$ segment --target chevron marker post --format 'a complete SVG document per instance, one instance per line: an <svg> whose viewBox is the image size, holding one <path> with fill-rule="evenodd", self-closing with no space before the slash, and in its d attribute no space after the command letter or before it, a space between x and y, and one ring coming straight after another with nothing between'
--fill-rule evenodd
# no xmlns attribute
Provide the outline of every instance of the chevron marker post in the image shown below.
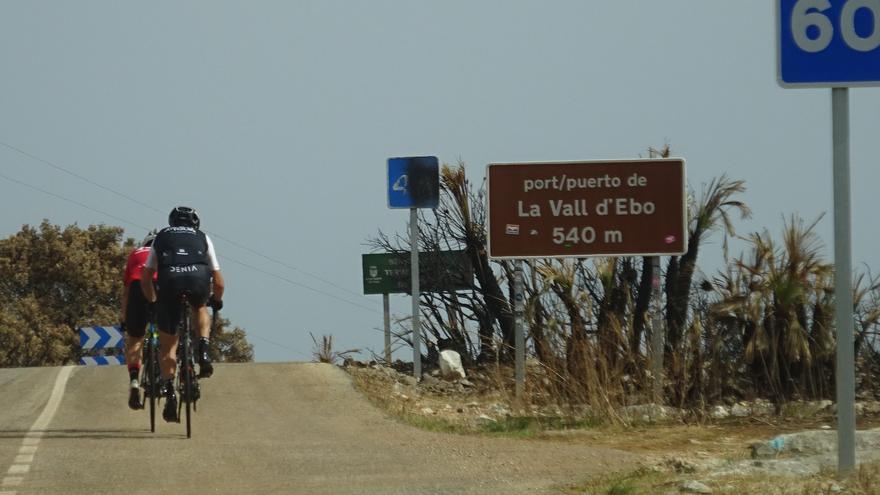
<svg viewBox="0 0 880 495"><path fill-rule="evenodd" d="M120 365L125 364L125 359L123 355L119 355L115 356L85 356L80 359L80 365L91 365L93 366L98 365Z"/></svg>
<svg viewBox="0 0 880 495"><path fill-rule="evenodd" d="M91 326L79 328L80 345L83 350L91 350L93 354L97 351L102 351L122 349L124 345L123 335L119 326ZM125 359L123 354L116 355L99 355L83 356L80 360L80 365L118 365L125 364Z"/></svg>
<svg viewBox="0 0 880 495"><path fill-rule="evenodd" d="M118 326L91 326L89 327L83 327L79 328L80 344L82 349L123 348L123 336L121 330Z"/></svg>

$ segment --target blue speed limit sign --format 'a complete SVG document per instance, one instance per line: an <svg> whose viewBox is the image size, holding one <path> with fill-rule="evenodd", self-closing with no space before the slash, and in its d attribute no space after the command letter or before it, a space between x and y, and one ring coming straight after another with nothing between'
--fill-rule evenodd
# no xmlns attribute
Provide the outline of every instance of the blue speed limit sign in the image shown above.
<svg viewBox="0 0 880 495"><path fill-rule="evenodd" d="M778 80L783 87L839 87L880 85L880 0L777 0L776 5Z"/></svg>

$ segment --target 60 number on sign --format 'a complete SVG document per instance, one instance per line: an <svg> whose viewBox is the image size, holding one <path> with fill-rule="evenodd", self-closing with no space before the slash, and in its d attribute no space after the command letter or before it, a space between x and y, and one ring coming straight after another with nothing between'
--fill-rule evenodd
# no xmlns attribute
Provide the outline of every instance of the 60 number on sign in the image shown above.
<svg viewBox="0 0 880 495"><path fill-rule="evenodd" d="M869 52L880 47L880 0L847 0L840 11L839 22L839 32L844 42L849 48L861 52ZM832 21L824 12L832 8L830 0L798 0L794 7L791 16L791 28L794 41L800 49L810 53L820 52L828 48L832 41L835 31ZM856 15L860 9L865 9L873 17L873 26L869 35L865 36L856 31ZM813 36L809 34L813 26L817 34Z"/></svg>

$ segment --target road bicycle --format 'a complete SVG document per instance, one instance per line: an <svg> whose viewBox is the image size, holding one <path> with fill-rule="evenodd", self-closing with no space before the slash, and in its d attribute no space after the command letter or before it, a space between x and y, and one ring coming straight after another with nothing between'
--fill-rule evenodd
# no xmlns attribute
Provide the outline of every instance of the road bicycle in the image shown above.
<svg viewBox="0 0 880 495"><path fill-rule="evenodd" d="M178 328L179 339L178 344L176 381L175 386L180 398L178 405L178 420L181 416L181 412L185 409L185 417L187 438L191 438L192 412L196 410L196 404L200 396L200 390L195 370L192 343L192 320L191 307L188 297L188 293L182 293L181 298L181 319Z"/></svg>
<svg viewBox="0 0 880 495"><path fill-rule="evenodd" d="M149 406L150 428L151 432L155 432L156 401L161 397L161 379L159 353L159 342L158 331L155 322L155 318L151 318L144 339L142 365L141 383L144 399L142 403L146 403L149 398Z"/></svg>
<svg viewBox="0 0 880 495"><path fill-rule="evenodd" d="M187 438L191 438L192 413L197 411L197 405L201 393L198 379L201 375L195 373L195 361L193 347L192 309L188 299L188 294L184 292L181 296L182 315L178 329L178 366L175 387L181 399L178 403L178 418L182 417L180 412L185 411ZM211 328L211 334L215 333L220 311L214 309L212 313Z"/></svg>

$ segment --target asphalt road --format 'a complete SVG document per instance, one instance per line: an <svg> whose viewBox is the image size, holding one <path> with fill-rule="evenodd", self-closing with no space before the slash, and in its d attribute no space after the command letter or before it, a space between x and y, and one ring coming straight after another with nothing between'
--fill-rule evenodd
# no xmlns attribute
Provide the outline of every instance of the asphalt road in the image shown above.
<svg viewBox="0 0 880 495"><path fill-rule="evenodd" d="M354 390L346 373L328 364L218 364L214 377L202 381L203 398L194 417L193 438L185 439L185 425L164 423L159 416L156 434L149 431L148 412L127 409L127 374L121 366L52 368L0 369L0 495L129 493L160 494L175 491L202 495L211 493L278 494L291 493L366 494L555 493L557 486L633 465L636 459L627 453L568 443L428 433L387 418Z"/></svg>

